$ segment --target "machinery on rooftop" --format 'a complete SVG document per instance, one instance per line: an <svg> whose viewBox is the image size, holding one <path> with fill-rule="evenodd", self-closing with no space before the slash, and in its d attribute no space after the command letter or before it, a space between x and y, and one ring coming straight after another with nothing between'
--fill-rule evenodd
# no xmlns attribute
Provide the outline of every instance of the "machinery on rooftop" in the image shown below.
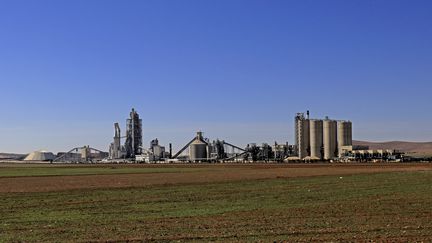
<svg viewBox="0 0 432 243"><path fill-rule="evenodd" d="M52 161L54 162L85 163L89 163L94 162L101 161L107 157L108 153L102 151L91 147L89 146L84 146L80 147L77 147L72 149L67 152L62 152L58 153L56 158Z"/></svg>
<svg viewBox="0 0 432 243"><path fill-rule="evenodd" d="M239 147L222 140L218 140L211 142L207 139L203 137L203 134L200 130L195 137L174 155L173 154L172 159L186 160L191 162L218 161L231 161L244 155L247 151ZM181 154L187 150L188 150L188 155L183 155Z"/></svg>

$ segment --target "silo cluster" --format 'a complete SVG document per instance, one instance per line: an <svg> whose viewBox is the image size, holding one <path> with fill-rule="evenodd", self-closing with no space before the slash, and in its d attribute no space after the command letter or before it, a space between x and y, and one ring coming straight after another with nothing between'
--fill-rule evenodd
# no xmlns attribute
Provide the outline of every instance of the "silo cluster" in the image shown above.
<svg viewBox="0 0 432 243"><path fill-rule="evenodd" d="M299 159L324 160L330 160L341 156L342 146L352 146L352 124L350 121L332 120L327 118L322 120L320 119L309 119L309 113L306 118L303 113L298 113L295 118L295 137L298 154Z"/></svg>

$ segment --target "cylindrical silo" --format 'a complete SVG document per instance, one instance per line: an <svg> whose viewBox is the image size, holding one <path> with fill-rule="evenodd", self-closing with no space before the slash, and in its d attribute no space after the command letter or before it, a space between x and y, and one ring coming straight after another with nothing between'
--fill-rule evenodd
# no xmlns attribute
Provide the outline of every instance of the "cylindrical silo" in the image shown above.
<svg viewBox="0 0 432 243"><path fill-rule="evenodd" d="M352 123L349 121L338 121L337 126L337 130L338 142L337 140L338 146L339 156L341 155L343 146L351 146L352 144Z"/></svg>
<svg viewBox="0 0 432 243"><path fill-rule="evenodd" d="M198 131L197 136L194 141L190 144L189 148L189 152L190 160L193 161L202 161L207 159L207 143L203 141L202 133Z"/></svg>
<svg viewBox="0 0 432 243"><path fill-rule="evenodd" d="M296 120L296 143L298 147L298 155L300 159L302 159L308 156L309 156L309 148L310 144L309 139L309 119L304 119L304 117L301 118L297 119Z"/></svg>
<svg viewBox="0 0 432 243"><path fill-rule="evenodd" d="M309 123L310 129L310 157L313 158L322 159L323 157L322 153L323 141L323 121L321 120L310 120L310 125Z"/></svg>
<svg viewBox="0 0 432 243"><path fill-rule="evenodd" d="M334 159L337 155L337 122L333 120L329 120L327 119L323 121L323 136L324 154L324 158L325 160L329 160Z"/></svg>

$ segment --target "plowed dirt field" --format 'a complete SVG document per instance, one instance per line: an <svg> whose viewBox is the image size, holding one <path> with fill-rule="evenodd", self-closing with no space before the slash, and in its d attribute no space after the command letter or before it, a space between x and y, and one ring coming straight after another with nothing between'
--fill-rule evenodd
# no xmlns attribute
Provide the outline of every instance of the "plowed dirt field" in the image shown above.
<svg viewBox="0 0 432 243"><path fill-rule="evenodd" d="M57 191L75 189L102 188L137 187L156 185L221 182L262 179L304 177L334 175L345 175L366 173L417 171L432 170L432 164L311 164L286 164L282 165L272 164L213 164L209 165L86 165L32 165L27 168L24 164L17 167L9 165L0 166L0 192L30 192Z"/></svg>
<svg viewBox="0 0 432 243"><path fill-rule="evenodd" d="M355 165L311 164L270 165L266 164L248 165L51 165L2 165L0 167L0 242L140 242L145 241L168 242L207 242L211 241L246 242L264 242L283 241L312 242L316 241L333 242L432 242L432 164L359 164Z"/></svg>

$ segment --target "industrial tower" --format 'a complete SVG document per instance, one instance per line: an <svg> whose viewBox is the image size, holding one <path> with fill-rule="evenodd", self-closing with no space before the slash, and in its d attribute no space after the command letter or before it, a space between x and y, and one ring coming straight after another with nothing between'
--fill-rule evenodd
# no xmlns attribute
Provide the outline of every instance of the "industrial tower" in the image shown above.
<svg viewBox="0 0 432 243"><path fill-rule="evenodd" d="M142 121L139 117L138 113L133 109L130 113L130 117L128 120L127 118L126 136L125 149L126 147L126 157L129 158L134 158L136 154L137 155L141 154L142 152L142 147L143 143L142 138Z"/></svg>
<svg viewBox="0 0 432 243"><path fill-rule="evenodd" d="M114 142L110 144L110 148L109 149L110 153L109 157L112 159L116 159L135 158L136 155L142 154L142 146L143 142L142 135L142 121L139 117L138 113L133 109L130 113L130 117L126 121L126 134L125 138L126 138L124 146L120 144L122 138L120 128L118 123L114 124L115 131L114 138Z"/></svg>

